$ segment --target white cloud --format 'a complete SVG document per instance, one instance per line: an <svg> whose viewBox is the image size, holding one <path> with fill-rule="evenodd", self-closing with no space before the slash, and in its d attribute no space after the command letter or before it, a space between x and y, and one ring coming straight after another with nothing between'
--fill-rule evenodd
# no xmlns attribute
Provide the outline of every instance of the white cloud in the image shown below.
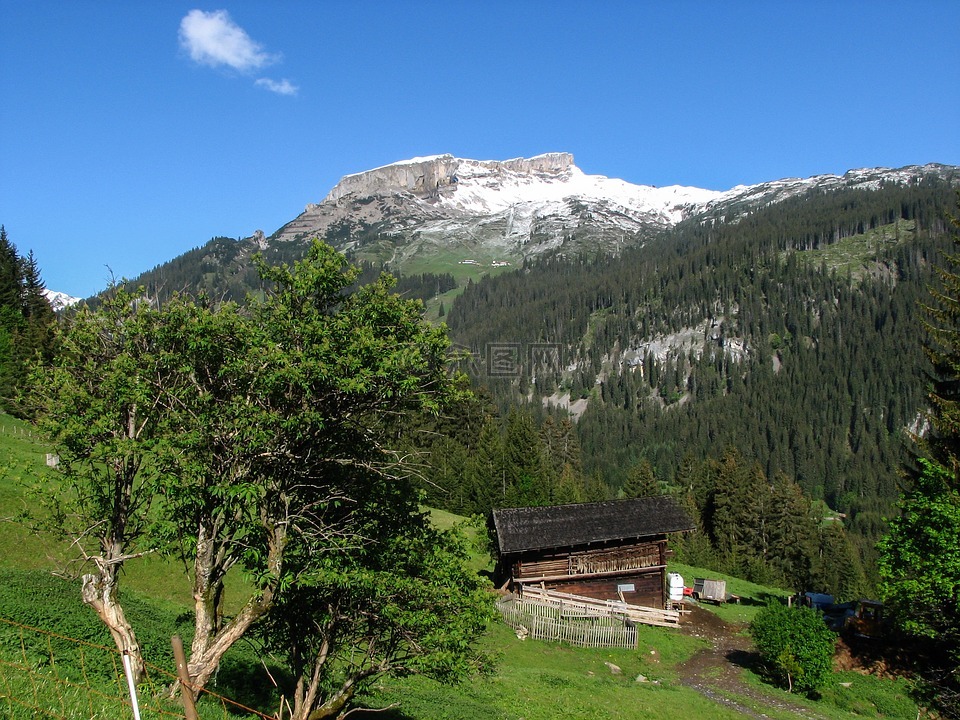
<svg viewBox="0 0 960 720"><path fill-rule="evenodd" d="M268 54L260 44L251 39L243 29L234 23L225 9L207 12L195 9L190 11L181 21L179 34L181 46L189 52L191 58L196 62L216 67L222 65L244 72L263 67L277 61L279 56Z"/></svg>
<svg viewBox="0 0 960 720"><path fill-rule="evenodd" d="M292 84L289 80L285 79L278 81L268 78L260 78L255 81L256 85L264 88L272 92L283 95L296 95L299 89L296 85Z"/></svg>

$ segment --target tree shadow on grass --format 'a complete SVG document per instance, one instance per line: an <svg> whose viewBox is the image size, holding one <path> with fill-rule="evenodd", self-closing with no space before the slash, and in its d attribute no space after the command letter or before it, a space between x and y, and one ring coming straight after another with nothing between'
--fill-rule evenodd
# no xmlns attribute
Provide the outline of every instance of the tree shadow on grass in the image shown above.
<svg viewBox="0 0 960 720"><path fill-rule="evenodd" d="M749 650L741 649L733 649L726 653L725 657L731 664L743 669L748 670L756 674L761 674L762 664L760 654Z"/></svg>
<svg viewBox="0 0 960 720"><path fill-rule="evenodd" d="M267 714L275 713L280 704L281 692L293 684L288 675L283 669L273 666L268 668L270 675L281 687L276 687L266 675L264 665L242 658L232 657L228 654L223 660L214 677L206 687L211 691L245 707Z"/></svg>
<svg viewBox="0 0 960 720"><path fill-rule="evenodd" d="M741 599L741 603L758 606L765 606L775 604L782 604L786 601L783 596L768 592L758 592L756 597L744 598Z"/></svg>

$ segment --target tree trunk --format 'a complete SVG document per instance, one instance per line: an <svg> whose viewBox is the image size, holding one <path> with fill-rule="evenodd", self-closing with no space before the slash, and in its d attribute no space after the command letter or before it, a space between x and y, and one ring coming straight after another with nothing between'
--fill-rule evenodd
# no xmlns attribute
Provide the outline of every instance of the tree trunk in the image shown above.
<svg viewBox="0 0 960 720"><path fill-rule="evenodd" d="M130 657L130 663L135 683L139 683L143 676L145 669L140 647L132 627L127 620L120 604L116 598L116 574L111 567L108 571L97 574L87 574L82 577L81 595L83 602L93 608L109 630L117 647L121 653Z"/></svg>
<svg viewBox="0 0 960 720"><path fill-rule="evenodd" d="M291 720L308 720L311 710L317 702L321 675L329 655L330 645L330 630L334 623L332 619L327 625L327 633L319 651L314 661L311 676L308 682L303 672L297 682L294 693L294 706ZM329 610L332 617L333 611Z"/></svg>
<svg viewBox="0 0 960 720"><path fill-rule="evenodd" d="M202 531L198 538L194 588L195 610L195 634L191 648L191 655L188 665L191 683L197 690L202 689L216 670L223 656L235 642L241 638L253 624L270 611L273 606L276 589L280 576L287 532L285 523L275 523L269 529L267 565L273 581L255 596L249 599L237 615L227 625L221 625L220 606L224 573L218 563L211 532L205 535Z"/></svg>
<svg viewBox="0 0 960 720"><path fill-rule="evenodd" d="M195 613L195 631L191 646L191 659L204 656L212 639L219 630L216 598L218 594L215 590L214 571L215 551L212 537L213 531L202 524L198 532L194 569L193 593Z"/></svg>
<svg viewBox="0 0 960 720"><path fill-rule="evenodd" d="M273 592L268 591L258 598L250 600L237 615L215 635L207 638L204 651L196 656L192 651L188 666L191 684L197 689L202 689L215 672L223 656L235 642L241 638L253 624L263 616L272 606Z"/></svg>

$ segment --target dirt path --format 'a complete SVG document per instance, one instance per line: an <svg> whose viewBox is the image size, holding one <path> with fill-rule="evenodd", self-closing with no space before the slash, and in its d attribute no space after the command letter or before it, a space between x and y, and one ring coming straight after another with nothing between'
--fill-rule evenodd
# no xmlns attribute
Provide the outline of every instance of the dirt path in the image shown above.
<svg viewBox="0 0 960 720"><path fill-rule="evenodd" d="M746 683L742 679L743 668L755 662L750 638L743 633L744 626L727 624L713 613L693 604L690 616L683 618L682 627L684 632L709 641L711 646L698 651L691 659L679 666L680 678L683 684L696 690L706 697L747 717L758 718L769 718L764 709L782 714L789 713L796 717L812 720L824 720L822 716L813 711Z"/></svg>

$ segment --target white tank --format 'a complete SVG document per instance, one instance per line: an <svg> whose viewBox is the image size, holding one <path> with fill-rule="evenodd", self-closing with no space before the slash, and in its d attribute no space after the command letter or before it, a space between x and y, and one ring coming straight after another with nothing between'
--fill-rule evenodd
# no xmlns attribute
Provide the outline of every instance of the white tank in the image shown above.
<svg viewBox="0 0 960 720"><path fill-rule="evenodd" d="M667 583L668 587L668 596L670 601L679 602L683 600L684 579L679 573L668 573Z"/></svg>

